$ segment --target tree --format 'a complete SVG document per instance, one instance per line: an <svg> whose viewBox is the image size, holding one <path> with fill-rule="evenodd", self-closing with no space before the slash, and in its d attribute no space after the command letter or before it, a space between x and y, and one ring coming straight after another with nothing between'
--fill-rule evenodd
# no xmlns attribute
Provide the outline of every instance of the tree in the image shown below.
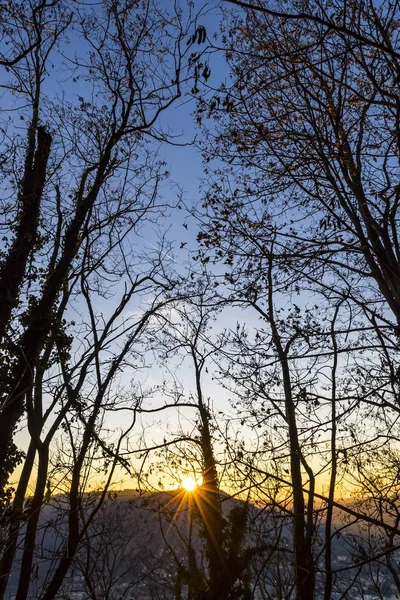
<svg viewBox="0 0 400 600"><path fill-rule="evenodd" d="M396 265L397 239L396 235L397 203L395 168L398 152L395 132L397 127L392 95L397 75L397 59L379 46L386 31L385 44L393 47L396 34L396 7L375 9L371 4L351 3L343 15L338 4L326 2L323 6L332 22L349 20L378 43L376 49L332 30L325 34L306 19L291 20L249 10L244 21L241 15L234 17L230 26L238 32L226 49L235 78L222 106L224 90L207 105L227 127L216 140L215 156L220 155L238 169L255 167L255 177L246 177L242 191L269 202L271 218L280 205L284 209L278 225L293 254L322 263L326 274L332 274L327 265L348 271L348 276L363 274L376 281L380 296L397 318ZM215 153L210 145L206 151L209 158Z"/></svg>
<svg viewBox="0 0 400 600"><path fill-rule="evenodd" d="M208 273L203 273L196 286L188 291L186 300L171 306L158 317L161 323L158 332L160 358L163 365L169 362L171 373L174 365L176 370L175 393L176 400L168 408L190 408L195 410L195 424L191 432L180 431L175 442L161 450L164 460L159 467L163 470L168 463L171 474L191 468L202 481L190 495L182 490L175 502L171 502L172 526L175 519L176 504L183 505L189 512L189 531L184 543L186 552L184 562L175 555L177 565L177 587L180 595L183 587L187 586L188 597L196 600L211 598L229 600L235 598L251 598L249 575L254 554L248 547L248 501L240 501L228 512L223 506L229 497L222 489L223 483L219 471L222 467L216 455L214 433L216 429L210 398L205 397L204 384L214 356L218 352L219 342L212 343L209 338L212 322L216 320L220 310L219 301L215 302L213 295L215 291L208 281ZM184 363L193 372L193 392L188 392L179 381L179 373ZM199 550L199 543L194 544L192 539L198 536L204 541L203 555Z"/></svg>
<svg viewBox="0 0 400 600"><path fill-rule="evenodd" d="M17 594L20 600L29 596L29 579L25 576L32 568L43 505L63 480L70 486L62 489L68 498L68 527L55 572L49 572L49 584L42 598L55 597L91 522L101 505L117 465L130 468L120 449L135 422L137 403L118 401L122 389L121 372L140 368L134 357L152 325L153 315L178 294L179 277L172 275L164 252L143 252L140 235L172 206L160 194L161 183L168 175L165 164L155 158L150 140L167 141L167 136L158 129L159 116L180 97L193 71L193 48L204 41L204 29L199 29L189 10L158 11L158 3L145 0L138 3L106 1L94 9L57 1L24 3L16 2L0 8L7 16L2 34L12 49L4 56L3 103L13 119L3 118L2 171L5 177L1 227L4 236L0 268L1 419L0 467L2 546L0 589L3 597L16 553L18 539L23 544L22 567ZM81 515L88 466L104 474L104 489L90 517ZM113 439L107 440L104 419L112 410L127 411L129 426ZM28 429L29 445L25 458L12 439L19 422ZM18 462L24 462L14 498L8 479ZM64 447L63 461L52 465L52 454L57 443ZM32 502L23 505L32 478L36 478ZM61 75L64 89L60 96L55 67ZM20 125L27 123L24 141Z"/></svg>
<svg viewBox="0 0 400 600"><path fill-rule="evenodd" d="M375 435L385 437L376 408L384 409L385 428L398 437L396 424L398 399L396 368L398 361L398 204L397 183L398 155L396 102L398 6L355 2L345 5L331 1L278 6L232 2L250 10L227 13L221 30L232 81L200 97L197 118L206 125L203 146L208 182L214 173L214 182L205 189L199 259L223 263L224 295L247 311L255 308L262 321L231 333L239 350L228 358L224 374L235 373L233 388L241 388L243 401L255 425L265 431L264 461L277 461L261 471L284 480L300 500L294 516L304 539L315 537L312 523L318 513L312 502L315 475L329 471L325 551L324 598L333 595L332 513L338 480L344 475L351 477L348 458L373 447ZM297 598L311 598L314 591L311 581L318 554L310 545L304 553L297 545ZM292 427L282 408L288 400L293 412ZM289 448L292 465L286 478L282 473ZM368 433L360 424L361 418L371 428ZM308 591L302 586L309 575Z"/></svg>
<svg viewBox="0 0 400 600"><path fill-rule="evenodd" d="M92 263L90 268L93 272L106 263L108 252L101 248L102 240L107 240L114 256L131 229L157 205L156 187L151 190L151 182L158 180L157 167L146 149L145 137L159 137L156 128L158 118L181 94L181 86L188 76L190 45L185 47L187 32L179 14L162 17L155 6L153 11L147 1L136 6L109 1L102 4L101 10L95 12L77 7L71 11L60 2L38 4L33 10L32 36L36 36L31 50L9 69L12 79L5 87L19 98L21 118L28 121L24 174L17 172L14 160L23 149L18 144L2 169L9 174L10 203L4 205L4 227L9 246L3 257L0 274L2 293L2 391L0 459L2 488L6 485L8 475L18 458L11 441L16 424L30 407L26 403L26 390L33 389L33 376L42 352L57 327L56 317L61 298L72 269L79 270L78 263L84 257L85 241L91 236ZM58 102L56 94L45 92L52 61L60 60L62 55L55 53L68 27L82 37L82 54L68 57L69 69L66 76L70 84L81 82L85 96L75 95ZM17 2L13 22L9 24L9 35L20 26L21 7ZM15 216L17 225L14 234L9 221ZM23 305L23 294L29 291L29 304ZM164 33L157 38L149 35L150 30ZM190 43L197 43L197 33Z"/></svg>
<svg viewBox="0 0 400 600"><path fill-rule="evenodd" d="M239 598L250 598L257 593L278 593L278 582L289 598L293 591L292 556L284 531L295 522L297 536L296 551L300 562L311 561L311 577L313 577L313 558L306 555L307 545L312 550L314 527L313 494L309 489L308 514L308 537L304 539L305 521L304 510L296 513L289 509L294 494L297 502L304 501L306 482L299 482L294 493L292 485L284 508L284 490L272 484L273 491L267 505L265 499L268 486L257 481L256 465L265 467L260 446L251 462L249 446L254 438L254 430L248 437L232 424L226 410L212 411L211 399L206 397L206 389L217 377L226 388L238 372L238 380L249 389L252 385L252 376L243 369L247 358L254 364L257 354L248 350L243 335L243 343L234 354L232 341L220 324L229 305L215 291L215 282L212 276L203 274L198 288L188 294L189 300L170 307L161 316L162 325L159 330L162 366L169 365L169 370L175 377L175 403L168 404L169 408L196 408L196 421L192 430L179 430L175 444L171 439L160 452L160 470L178 478L185 470L202 475L202 484L191 494L184 495L184 489L163 509L171 512L171 530L177 529L185 549L184 558L178 552L174 552L177 569L177 588L180 595L186 587L189 598L215 597L228 599ZM253 417L246 414L248 406L240 403L241 391L238 382L232 393L240 407L240 416L234 414L233 419L239 425ZM179 380L185 364L193 371L194 390L188 395L187 388ZM188 510L192 516L188 533L181 525L177 512ZM198 534L204 541L203 556L195 540ZM295 444L300 440L296 435L296 422L291 422ZM288 411L294 410L294 401L287 397Z"/></svg>

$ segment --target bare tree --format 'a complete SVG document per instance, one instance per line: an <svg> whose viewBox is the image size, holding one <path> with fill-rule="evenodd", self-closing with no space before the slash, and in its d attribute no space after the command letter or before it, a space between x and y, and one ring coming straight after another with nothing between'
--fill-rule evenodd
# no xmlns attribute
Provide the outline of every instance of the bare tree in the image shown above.
<svg viewBox="0 0 400 600"><path fill-rule="evenodd" d="M261 12L252 10L235 16L227 27L235 28L237 35L230 38L225 34L227 56L236 80L229 89L223 87L203 108L217 116L221 124L220 132L209 138L205 151L208 157L218 156L231 165L232 180L244 168L247 174L237 186L237 200L245 194L266 203L272 227L279 227L281 243L303 265L321 266L321 273L331 278L339 267L350 278L353 295L362 291L355 281L360 274L376 282L375 292L359 300L376 310L383 300L397 320L397 218L396 165L398 159L396 101L397 56L385 51L385 47L396 48L398 6L376 8L369 4L351 3L341 12L341 3L317 3L316 13L324 12L332 23L352 23L350 28L378 42L373 46L332 29L328 32L303 16L293 20L260 5ZM281 208L280 219L273 218Z"/></svg>
<svg viewBox="0 0 400 600"><path fill-rule="evenodd" d="M205 93L199 101L198 119L205 124L204 152L208 182L214 173L214 182L206 188L202 219L199 260L223 264L224 295L240 306L256 308L262 323L239 326L236 336L237 352L227 357L225 376L232 372L254 424L265 432L265 450L259 453L272 465L265 472L286 481L289 489L298 488L299 526L305 540L316 542L318 510L313 503L314 479L328 472L330 480L326 501L325 543L323 552L311 547L298 555L302 577L310 576L308 592L301 592L297 573L297 596L310 598L315 592L312 570L320 571L319 557L324 556L324 598L332 597L334 584L334 499L344 476L355 483L348 461L359 452L373 450L376 439L385 439L384 429L397 438L397 389L398 271L398 206L397 181L398 157L396 104L398 5L374 7L369 3L341 4L330 1L289 5L233 2L246 10L226 13L221 34L233 83ZM289 400L294 419L282 410ZM282 468L288 469L291 477L285 477ZM282 385L280 397L274 386ZM385 531L385 518L379 519Z"/></svg>
<svg viewBox="0 0 400 600"><path fill-rule="evenodd" d="M6 110L27 125L25 144L11 121L4 129L5 152L2 164L8 197L2 204L3 253L0 267L1 291L1 425L0 462L2 497L2 555L0 569L0 594L3 598L10 574L20 567L17 599L30 597L29 573L33 570L44 504L62 479L66 485L68 525L55 564L41 593L44 598L55 597L92 522L102 505L117 465L129 470L129 461L122 449L135 422L137 403L122 401L121 372L142 367L136 359L156 313L177 294L178 276L172 276L164 250L144 253L142 235L146 226L155 230L157 218L172 206L160 194L160 184L168 175L165 164L154 156L150 141L168 139L158 126L159 116L181 96L184 84L192 77L192 46L204 42L204 29L199 30L195 19L174 7L171 14L158 10L158 4L145 1L136 4L107 1L96 7L69 7L60 2L33 4L29 27L20 4L14 3L3 33L16 40L16 50L7 57L7 83L2 81ZM89 513L82 510L88 471L104 461L104 489ZM11 489L7 487L9 476L23 455L13 442L15 427L20 421L27 429L30 441L13 501ZM129 419L121 434L107 440L105 418L114 411L125 411ZM62 468L51 460L54 446L61 438L64 450ZM65 89L60 97L52 70L54 62L61 68ZM69 53L67 42L76 35L82 36L78 50ZM35 478L33 499L24 503L31 480ZM17 162L25 154L24 168L20 173ZM17 98L12 110L7 103L13 95ZM22 562L16 568L17 553ZM80 95L73 90L80 84Z"/></svg>
<svg viewBox="0 0 400 600"><path fill-rule="evenodd" d="M91 272L98 271L107 261L108 252L101 248L103 239L115 258L127 235L145 215L150 215L157 203L156 187L151 190L151 182L158 178L156 167L143 139L166 137L156 129L159 116L181 95L181 86L190 74L190 46L200 39L197 34L186 44L188 31L178 10L170 16L163 15L146 1L135 7L128 3L104 2L96 12L88 8L66 12L59 3L43 4L35 13L34 28L38 41L31 52L10 69L14 79L8 86L10 93L19 94L22 118L29 120L25 173L15 173L11 155L8 163L11 206L6 207L4 227L11 244L3 259L1 275L7 284L1 288L8 298L2 303L3 317L2 392L0 457L2 486L6 486L8 475L19 458L12 441L15 424L30 410L25 394L34 387L34 375L42 352L56 326L55 317L71 269L79 270L79 262L85 255L85 242L90 236ZM89 93L60 101L43 91L51 65L50 60L62 60L62 52L56 55L56 45L68 26L83 38L82 55L68 56L66 78L72 84L79 81ZM22 294L29 291L28 305L22 303L23 310L14 311ZM13 235L9 220L11 214L18 215L18 225ZM189 14L187 26L193 25ZM17 199L17 185L21 191Z"/></svg>

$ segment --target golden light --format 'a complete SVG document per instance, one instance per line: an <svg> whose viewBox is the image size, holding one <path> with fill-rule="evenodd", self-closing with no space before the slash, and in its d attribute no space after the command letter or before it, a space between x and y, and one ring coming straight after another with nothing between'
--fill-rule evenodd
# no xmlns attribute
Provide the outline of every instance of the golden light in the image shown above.
<svg viewBox="0 0 400 600"><path fill-rule="evenodd" d="M186 477L182 480L181 485L187 492L193 492L197 486L197 482L192 478L190 477Z"/></svg>

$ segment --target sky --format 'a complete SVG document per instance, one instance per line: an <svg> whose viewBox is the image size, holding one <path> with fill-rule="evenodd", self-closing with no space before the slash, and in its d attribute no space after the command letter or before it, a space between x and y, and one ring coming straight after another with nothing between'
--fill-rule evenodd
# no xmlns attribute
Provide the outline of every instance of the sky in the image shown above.
<svg viewBox="0 0 400 600"><path fill-rule="evenodd" d="M196 251L196 239L199 225L184 207L190 209L201 204L202 198L200 188L204 178L202 159L198 144L202 135L193 117L197 99L187 92L175 105L161 115L158 129L171 131L175 138L177 145L170 145L154 141L149 145L159 159L166 161L171 177L162 184L161 193L171 204L175 204L178 197L178 187L182 194L182 209L171 209L166 215L160 228L172 245L167 251L178 271L184 273L191 269L193 255ZM161 385L168 380L172 382L175 372L187 395L194 392L193 368L188 359L172 361L164 365L150 354L145 354L146 366L142 369L131 368L122 373L119 380L121 387L129 385L131 380L145 389ZM78 76L75 81L65 77L64 65L68 65L74 52L80 53L83 49L80 40L73 38L64 55L53 61L52 69L44 85L48 94L76 102L79 96L87 97L88 85ZM153 417L144 416L134 431L131 447L139 443L144 429L146 441L151 444L158 444L173 431L180 427L192 430L195 417L194 411L184 412L169 411L168 420L164 414ZM217 417L220 410L226 418L232 412L229 401L231 394L219 384L213 376L214 366L211 361L209 372L204 378L204 396L209 399ZM253 312L244 312L232 306L221 314L213 328L214 337L225 329L234 329L238 320L250 329L258 327L259 319ZM209 82L210 87L216 87L230 78L222 53L212 53L209 64L211 71ZM155 226L151 224L145 227L135 244L146 255L158 250L159 239ZM217 34L220 13L217 1L208 3L204 16L197 23L204 25L210 38ZM125 426L129 413L116 413L109 415L105 428L116 431ZM98 297L95 307L99 314L106 315L111 313L114 305L104 298ZM146 400L146 406L154 406L164 401L163 391L159 391ZM79 322L81 308L78 302L67 316ZM122 487L132 487L126 476L121 473L118 484ZM5 96L11 115L15 108L12 97L5 92ZM125 316L134 318L140 307L133 304ZM28 437L23 429L17 439L25 447ZM164 0L167 6L170 0ZM248 431L244 426L244 430L248 436Z"/></svg>

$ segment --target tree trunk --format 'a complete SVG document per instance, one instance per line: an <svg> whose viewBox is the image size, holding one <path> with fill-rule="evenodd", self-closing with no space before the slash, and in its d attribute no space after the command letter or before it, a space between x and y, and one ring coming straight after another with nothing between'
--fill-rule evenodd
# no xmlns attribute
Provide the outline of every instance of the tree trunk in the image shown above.
<svg viewBox="0 0 400 600"><path fill-rule="evenodd" d="M28 147L25 169L19 200L20 208L14 240L0 271L0 343L4 344L6 330L11 318L12 311L17 305L22 283L24 278L29 257L33 251L37 240L37 233L42 195L45 183L47 167L52 139L51 135L42 127L38 127L36 152L32 153L35 141L33 133L32 150Z"/></svg>
<svg viewBox="0 0 400 600"><path fill-rule="evenodd" d="M30 508L29 515L26 528L20 574L18 587L15 600L25 600L28 598L30 579L27 575L31 575L34 555L37 530L46 485L48 468L49 450L47 445L42 445L38 452L39 456L39 464L35 491Z"/></svg>
<svg viewBox="0 0 400 600"><path fill-rule="evenodd" d="M54 307L74 258L79 244L79 237L87 215L93 206L102 185L111 156L111 151L118 138L115 135L107 146L99 163L95 180L92 187L86 197L80 197L75 214L65 234L62 254L53 272L49 274L41 297L37 304L32 307L27 317L28 325L21 338L19 345L19 358L9 377L7 378L0 415L0 496L8 480L10 469L9 460L15 426L24 413L24 400L26 392L32 389L33 383L33 368L51 330L54 318Z"/></svg>

